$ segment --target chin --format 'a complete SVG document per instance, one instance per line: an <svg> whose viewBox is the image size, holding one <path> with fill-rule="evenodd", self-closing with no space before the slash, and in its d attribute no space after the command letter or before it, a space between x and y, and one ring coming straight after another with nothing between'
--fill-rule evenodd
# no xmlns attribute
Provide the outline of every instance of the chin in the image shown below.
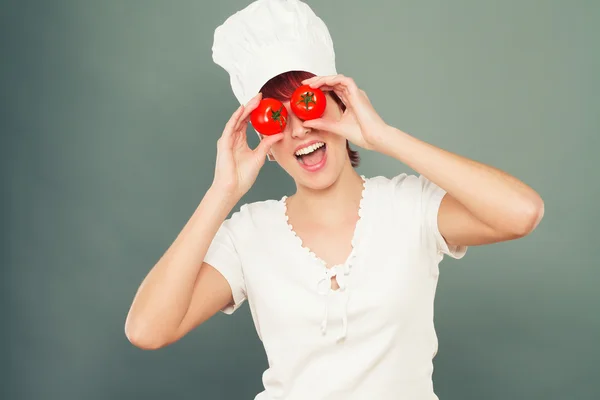
<svg viewBox="0 0 600 400"><path fill-rule="evenodd" d="M304 176L296 178L295 180L297 184L309 189L314 190L323 190L328 188L334 184L337 179L339 175L331 173L321 174L319 176L309 177Z"/></svg>
<svg viewBox="0 0 600 400"><path fill-rule="evenodd" d="M303 164L301 160L294 156L286 160L286 165L282 166L286 171L294 180L298 186L302 186L314 190L321 190L326 189L334 184L341 174L343 167L342 160L336 152L326 148L323 159L317 163L309 165Z"/></svg>

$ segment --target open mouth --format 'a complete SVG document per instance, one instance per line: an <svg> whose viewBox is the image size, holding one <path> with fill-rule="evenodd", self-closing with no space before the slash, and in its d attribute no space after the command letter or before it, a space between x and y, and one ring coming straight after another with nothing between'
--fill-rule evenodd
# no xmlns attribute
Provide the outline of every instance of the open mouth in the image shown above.
<svg viewBox="0 0 600 400"><path fill-rule="evenodd" d="M294 154L299 163L306 167L310 167L317 166L324 161L326 153L326 144L323 142L318 142L299 150Z"/></svg>

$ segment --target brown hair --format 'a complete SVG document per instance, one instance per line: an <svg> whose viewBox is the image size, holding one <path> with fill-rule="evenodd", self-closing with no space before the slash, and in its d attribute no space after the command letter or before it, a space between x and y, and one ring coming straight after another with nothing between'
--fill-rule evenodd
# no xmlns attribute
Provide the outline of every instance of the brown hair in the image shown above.
<svg viewBox="0 0 600 400"><path fill-rule="evenodd" d="M311 73L303 71L290 71L278 75L270 79L261 89L263 98L274 98L280 101L287 101L291 96L297 87L301 86L303 80L316 76ZM346 140L346 149L351 162L352 167L357 167L360 162L360 156L358 151L351 149L348 140ZM340 98L332 91L328 91L327 93L338 105L343 112L347 108Z"/></svg>

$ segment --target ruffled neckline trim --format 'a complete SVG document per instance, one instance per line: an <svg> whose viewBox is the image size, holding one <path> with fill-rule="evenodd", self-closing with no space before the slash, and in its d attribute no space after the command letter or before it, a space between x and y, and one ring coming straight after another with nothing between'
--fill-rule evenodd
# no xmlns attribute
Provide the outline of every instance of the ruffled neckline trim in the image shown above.
<svg viewBox="0 0 600 400"><path fill-rule="evenodd" d="M363 216L367 194L367 180L364 175L360 175L362 182L361 198L359 203L358 216L351 242L351 251L346 260L343 264L339 264L339 266L343 266L349 269L356 254L356 248L359 238L361 238L364 222ZM289 220L287 209L287 201L288 196L284 195L279 202L282 208L283 215L289 232L300 249L316 262L321 264L324 268L328 269L327 263L315 254L311 249L304 245L302 239L298 236ZM328 268L336 266L337 265L333 265Z"/></svg>

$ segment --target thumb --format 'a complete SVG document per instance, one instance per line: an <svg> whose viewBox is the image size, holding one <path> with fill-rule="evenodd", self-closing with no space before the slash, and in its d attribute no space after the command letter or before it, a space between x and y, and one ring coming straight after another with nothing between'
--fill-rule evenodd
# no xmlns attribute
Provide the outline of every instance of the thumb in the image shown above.
<svg viewBox="0 0 600 400"><path fill-rule="evenodd" d="M255 151L260 158L265 158L271 147L275 143L283 139L284 135L283 133L278 133L278 134L267 136L262 139L257 147Z"/></svg>
<svg viewBox="0 0 600 400"><path fill-rule="evenodd" d="M318 119L307 120L303 122L303 126L309 128L313 129L322 130L334 133L338 133L339 130L335 121L328 120L321 118L316 118Z"/></svg>

